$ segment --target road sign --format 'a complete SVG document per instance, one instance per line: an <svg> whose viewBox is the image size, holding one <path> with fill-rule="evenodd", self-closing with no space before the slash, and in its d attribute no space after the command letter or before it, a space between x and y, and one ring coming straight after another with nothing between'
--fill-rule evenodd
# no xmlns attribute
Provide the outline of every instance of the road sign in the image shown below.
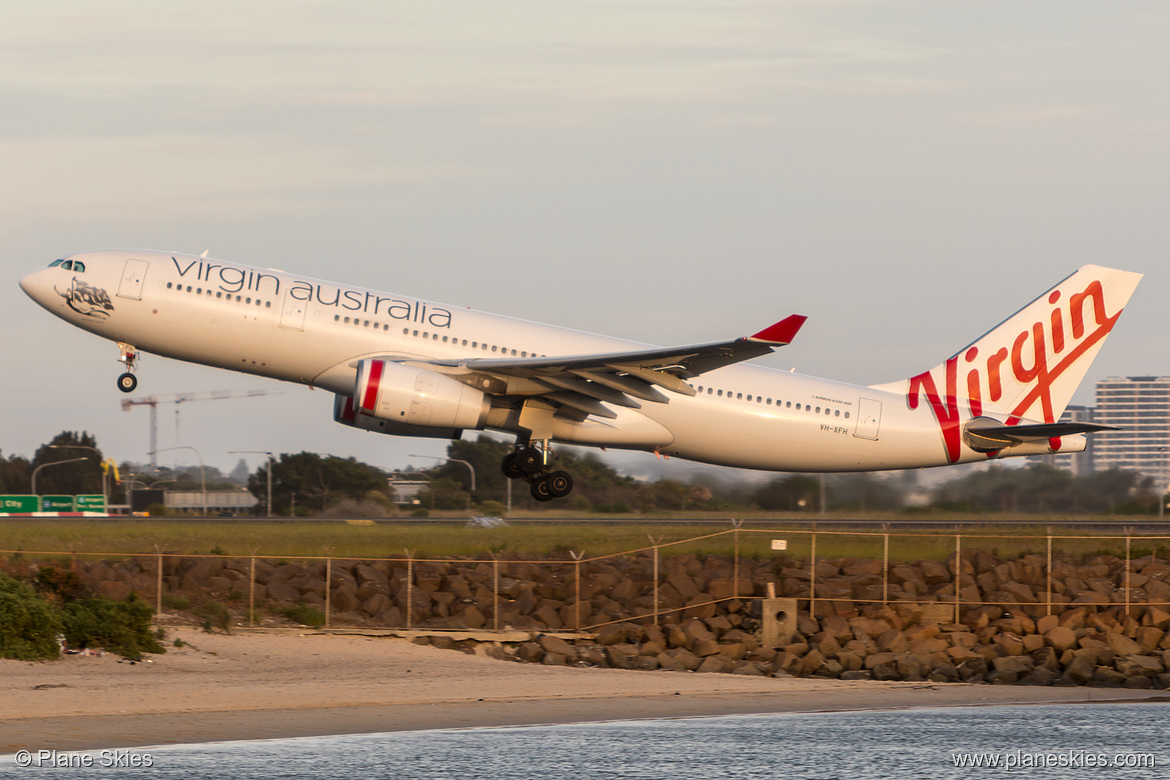
<svg viewBox="0 0 1170 780"><path fill-rule="evenodd" d="M105 500L103 496L99 494L97 495L78 495L74 497L74 501L75 511L82 512L96 512L103 513L106 511Z"/></svg>
<svg viewBox="0 0 1170 780"><path fill-rule="evenodd" d="M48 495L46 496L41 496L41 511L48 512L74 512L74 497L71 495Z"/></svg>
<svg viewBox="0 0 1170 780"><path fill-rule="evenodd" d="M27 495L0 495L0 513L18 514L33 513L39 511L39 504L37 496Z"/></svg>

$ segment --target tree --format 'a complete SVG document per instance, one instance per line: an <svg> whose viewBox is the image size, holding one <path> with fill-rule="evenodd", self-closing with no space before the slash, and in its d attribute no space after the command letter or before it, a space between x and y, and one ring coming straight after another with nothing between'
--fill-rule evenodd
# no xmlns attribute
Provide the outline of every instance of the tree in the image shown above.
<svg viewBox="0 0 1170 780"><path fill-rule="evenodd" d="M0 493L9 494L28 494L31 490L30 479L32 467L28 460L20 456L13 455L5 459L0 456Z"/></svg>
<svg viewBox="0 0 1170 780"><path fill-rule="evenodd" d="M351 458L341 458L334 456L322 456L315 453L303 452L295 454L283 454L273 464L273 505L275 514L287 514L291 511L295 495L296 509L311 512L324 510L331 504L344 499L360 501L371 491L376 491L389 497L390 493L382 470ZM248 480L248 490L263 501L267 496L267 475L265 466L253 473Z"/></svg>
<svg viewBox="0 0 1170 780"><path fill-rule="evenodd" d="M53 438L50 443L39 448L35 454L30 472L43 465L85 457L86 460L43 469L37 476L37 492L42 495L59 494L63 495L100 494L102 490L102 474L101 463L104 459L103 455L88 448L98 449L96 439L87 433L64 431ZM59 448L50 447L56 444Z"/></svg>
<svg viewBox="0 0 1170 780"><path fill-rule="evenodd" d="M765 510L794 511L818 509L820 488L819 478L802 474L791 474L771 481L758 490L755 497L756 503Z"/></svg>

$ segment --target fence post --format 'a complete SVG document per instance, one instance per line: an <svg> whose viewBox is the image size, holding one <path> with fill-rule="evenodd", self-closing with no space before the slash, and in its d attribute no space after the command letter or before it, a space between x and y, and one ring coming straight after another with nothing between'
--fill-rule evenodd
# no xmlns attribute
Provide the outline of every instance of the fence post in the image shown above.
<svg viewBox="0 0 1170 780"><path fill-rule="evenodd" d="M954 623L960 623L960 603L961 581L961 535L956 533L955 570L955 576L954 587L955 591L954 614Z"/></svg>
<svg viewBox="0 0 1170 780"><path fill-rule="evenodd" d="M883 606L888 605L889 565L889 541L888 524L884 524L886 529L884 534L883 555Z"/></svg>
<svg viewBox="0 0 1170 780"><path fill-rule="evenodd" d="M499 558L493 553L493 626L494 630L499 630Z"/></svg>
<svg viewBox="0 0 1170 780"><path fill-rule="evenodd" d="M816 597L815 593L816 577L816 542L817 536L815 531L811 536L810 565L810 617L816 619L815 610Z"/></svg>
<svg viewBox="0 0 1170 780"><path fill-rule="evenodd" d="M405 550L407 557L407 586L406 590L407 600L407 608L406 612L407 624L407 628L409 631L412 627L413 618L412 613L413 609L413 551Z"/></svg>
<svg viewBox="0 0 1170 780"><path fill-rule="evenodd" d="M660 608L661 606L659 598L659 573L660 569L659 554L659 543L662 537L657 538L647 535L652 544L653 556L653 610L654 624L659 625Z"/></svg>
<svg viewBox="0 0 1170 780"><path fill-rule="evenodd" d="M156 608L156 615L162 613L163 601L163 557L160 551L157 556Z"/></svg>
<svg viewBox="0 0 1170 780"><path fill-rule="evenodd" d="M330 624L331 606L331 558L326 558L325 585L325 627L328 628Z"/></svg>
<svg viewBox="0 0 1170 780"><path fill-rule="evenodd" d="M739 575L740 567L740 528L742 525L742 520L737 520L733 519L734 531L734 550L733 573L733 597L738 598Z"/></svg>
<svg viewBox="0 0 1170 780"><path fill-rule="evenodd" d="M581 631L581 617L580 613L581 593L581 561L584 555L583 549L580 553L574 552L570 552L575 560L576 575L575 580L575 600L574 604L575 612L574 618L576 631Z"/></svg>
<svg viewBox="0 0 1170 780"><path fill-rule="evenodd" d="M1131 539L1132 527L1125 527L1126 534L1125 573L1125 613L1128 618L1131 612Z"/></svg>
<svg viewBox="0 0 1170 780"><path fill-rule="evenodd" d="M255 609L255 569L256 561L255 556L250 556L250 574L249 597L249 627L254 627Z"/></svg>
<svg viewBox="0 0 1170 780"><path fill-rule="evenodd" d="M1052 611L1052 585L1053 579L1052 570L1053 566L1052 543L1052 526L1047 526L1047 584L1046 607L1046 615L1051 615Z"/></svg>

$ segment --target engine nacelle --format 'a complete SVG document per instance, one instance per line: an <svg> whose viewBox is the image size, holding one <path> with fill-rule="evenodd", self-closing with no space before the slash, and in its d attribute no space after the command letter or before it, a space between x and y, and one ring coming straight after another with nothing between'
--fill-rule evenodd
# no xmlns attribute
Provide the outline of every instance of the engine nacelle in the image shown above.
<svg viewBox="0 0 1170 780"><path fill-rule="evenodd" d="M357 413L352 397L336 394L333 414L335 422L367 431L399 436L407 436L458 440L462 434L462 429L448 429L408 425L396 423Z"/></svg>
<svg viewBox="0 0 1170 780"><path fill-rule="evenodd" d="M485 423L490 404L483 392L434 371L406 366L397 362L378 359L368 359L360 361L353 399L355 411L358 416L367 416L398 425L448 429L481 429Z"/></svg>

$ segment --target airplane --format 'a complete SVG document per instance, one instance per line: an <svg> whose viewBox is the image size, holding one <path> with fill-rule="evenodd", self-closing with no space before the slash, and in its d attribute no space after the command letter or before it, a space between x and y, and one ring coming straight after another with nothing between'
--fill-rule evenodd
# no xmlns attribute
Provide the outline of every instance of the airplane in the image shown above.
<svg viewBox="0 0 1170 780"><path fill-rule="evenodd" d="M1059 421L1061 415L1143 275L1092 265L1082 267L971 344L927 371L897 382L861 386L744 363L792 342L807 319L795 313L747 337L664 348L206 257L157 251L102 250L76 253L22 276L19 286L43 308L78 327L117 343L124 372L116 379L120 391L133 392L141 352L307 385L334 393L334 421L362 430L402 436L457 438L466 430L492 430L516 437L500 467L509 478L527 480L533 497L543 502L570 494L573 476L556 468L555 443L635 450L725 466L784 472L845 472L945 466L1013 456L1082 451L1088 435L1107 426ZM981 310L995 299L977 299Z"/></svg>

